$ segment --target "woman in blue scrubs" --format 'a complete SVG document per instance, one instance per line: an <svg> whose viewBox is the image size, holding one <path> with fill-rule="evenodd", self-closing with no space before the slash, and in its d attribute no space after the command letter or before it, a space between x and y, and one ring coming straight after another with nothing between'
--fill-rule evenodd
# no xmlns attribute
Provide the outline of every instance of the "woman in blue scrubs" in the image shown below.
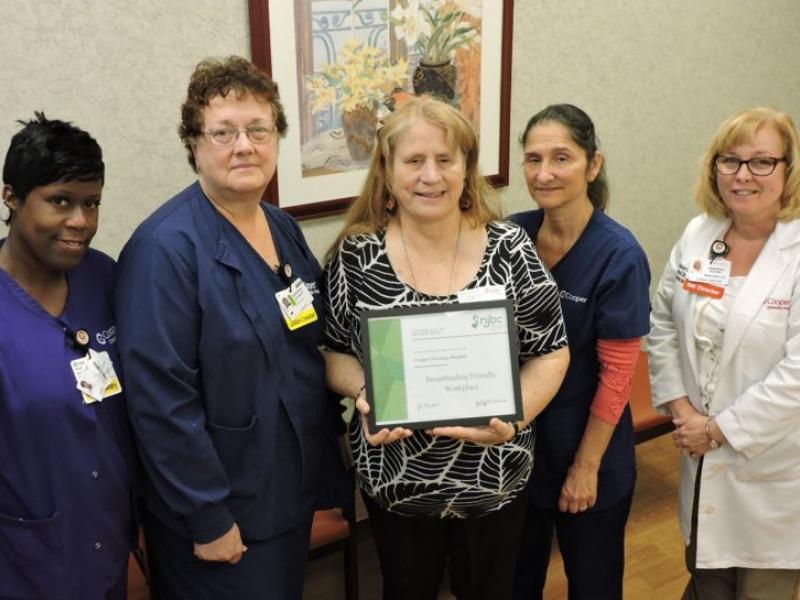
<svg viewBox="0 0 800 600"><path fill-rule="evenodd" d="M323 360L316 346L323 317L318 285L320 270L296 222L287 214L261 200L275 172L279 139L288 128L275 84L246 59L233 57L200 62L190 80L179 132L198 180L168 201L138 227L121 254L117 298L121 354L128 378L130 413L145 471L145 527L154 591L162 597L202 599L300 598L312 519L325 450L333 426L327 396Z"/></svg>
<svg viewBox="0 0 800 600"><path fill-rule="evenodd" d="M572 360L562 386L551 403L536 420L535 462L530 484L529 506L515 582L515 599L541 598L549 562L551 541L555 530L565 567L570 599L621 599L624 564L624 530L631 503L635 477L634 444L631 415L627 404L641 337L649 331L649 268L644 252L630 232L605 214L608 193L603 160L591 119L578 107L564 104L547 107L531 118L521 138L524 150L524 169L528 190L540 209L514 215L512 219L527 231L558 285Z"/></svg>
<svg viewBox="0 0 800 600"><path fill-rule="evenodd" d="M0 597L32 599L122 599L126 598L127 560L134 538L131 483L136 459L120 381L116 345L116 327L112 311L112 290L115 266L111 258L89 247L96 230L105 172L101 149L89 134L72 125L37 114L12 139L3 167L3 218L9 228L7 238L0 240Z"/></svg>

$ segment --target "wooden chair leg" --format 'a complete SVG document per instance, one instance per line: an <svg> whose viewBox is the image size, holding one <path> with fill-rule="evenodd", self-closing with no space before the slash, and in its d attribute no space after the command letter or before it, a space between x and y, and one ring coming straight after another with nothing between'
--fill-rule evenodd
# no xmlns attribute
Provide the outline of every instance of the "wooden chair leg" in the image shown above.
<svg viewBox="0 0 800 600"><path fill-rule="evenodd" d="M351 533L346 543L343 554L344 558L345 582L345 596L346 600L358 600L359 596L358 565L358 544L355 529L351 522Z"/></svg>
<svg viewBox="0 0 800 600"><path fill-rule="evenodd" d="M349 524L350 534L346 541L344 550L345 586L345 596L346 600L358 600L359 596L358 555L358 534L355 510L355 504L345 507L344 515Z"/></svg>

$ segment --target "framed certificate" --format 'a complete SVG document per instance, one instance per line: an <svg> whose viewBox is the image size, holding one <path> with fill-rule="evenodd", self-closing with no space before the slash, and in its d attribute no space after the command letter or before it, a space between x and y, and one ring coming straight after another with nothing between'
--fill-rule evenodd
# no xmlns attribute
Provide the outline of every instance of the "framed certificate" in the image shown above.
<svg viewBox="0 0 800 600"><path fill-rule="evenodd" d="M486 425L493 416L508 420L520 420L523 416L519 374L518 337L511 300L498 300L482 302L362 311L361 325L367 395L371 408L368 418L371 431L398 426L419 429L442 425Z"/></svg>

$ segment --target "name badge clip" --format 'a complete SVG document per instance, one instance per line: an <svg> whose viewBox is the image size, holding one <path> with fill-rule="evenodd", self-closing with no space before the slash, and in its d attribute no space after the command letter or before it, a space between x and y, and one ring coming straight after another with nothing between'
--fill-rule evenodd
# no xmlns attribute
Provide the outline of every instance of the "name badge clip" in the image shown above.
<svg viewBox="0 0 800 600"><path fill-rule="evenodd" d="M720 258L726 258L730 251L730 246L723 240L716 240L712 242L710 250L710 257L712 264L715 259Z"/></svg>
<svg viewBox="0 0 800 600"><path fill-rule="evenodd" d="M80 328L74 331L64 326L64 331L71 346L85 353L88 351L90 340L90 336L88 330Z"/></svg>
<svg viewBox="0 0 800 600"><path fill-rule="evenodd" d="M288 262L284 262L279 265L277 273L281 279L287 286L291 285L292 281L293 271L291 264Z"/></svg>

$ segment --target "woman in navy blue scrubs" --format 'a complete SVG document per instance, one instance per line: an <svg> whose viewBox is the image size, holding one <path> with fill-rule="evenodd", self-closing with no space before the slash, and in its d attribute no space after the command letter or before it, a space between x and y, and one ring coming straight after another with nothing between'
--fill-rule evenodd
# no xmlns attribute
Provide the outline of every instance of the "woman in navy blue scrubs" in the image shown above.
<svg viewBox="0 0 800 600"><path fill-rule="evenodd" d="M559 287L571 358L569 369L558 394L536 420L535 462L531 478L529 507L515 583L515 599L542 598L554 528L565 566L570 599L621 599L624 564L624 530L631 502L635 477L634 448L631 414L627 403L640 340L649 330L649 268L644 252L630 232L605 214L608 192L602 157L591 119L578 107L562 104L548 107L530 118L522 138L525 176L529 192L540 209L514 215L512 219L528 231L543 262L548 266Z"/></svg>
<svg viewBox="0 0 800 600"><path fill-rule="evenodd" d="M134 537L131 482L136 460L119 376L112 294L115 265L111 258L88 247L97 229L104 174L101 148L89 134L71 125L37 113L12 139L4 164L2 194L9 237L0 241L0 597L27 599L122 599L126 598L127 561Z"/></svg>
<svg viewBox="0 0 800 600"><path fill-rule="evenodd" d="M293 218L261 200L275 172L279 139L288 129L276 85L245 58L201 61L191 77L179 132L198 180L168 201L140 225L122 252L117 297L121 354L128 377L130 413L145 470L145 527L154 591L162 597L202 599L300 598L312 519L331 422L323 360L316 346L323 317L318 285L320 269Z"/></svg>

